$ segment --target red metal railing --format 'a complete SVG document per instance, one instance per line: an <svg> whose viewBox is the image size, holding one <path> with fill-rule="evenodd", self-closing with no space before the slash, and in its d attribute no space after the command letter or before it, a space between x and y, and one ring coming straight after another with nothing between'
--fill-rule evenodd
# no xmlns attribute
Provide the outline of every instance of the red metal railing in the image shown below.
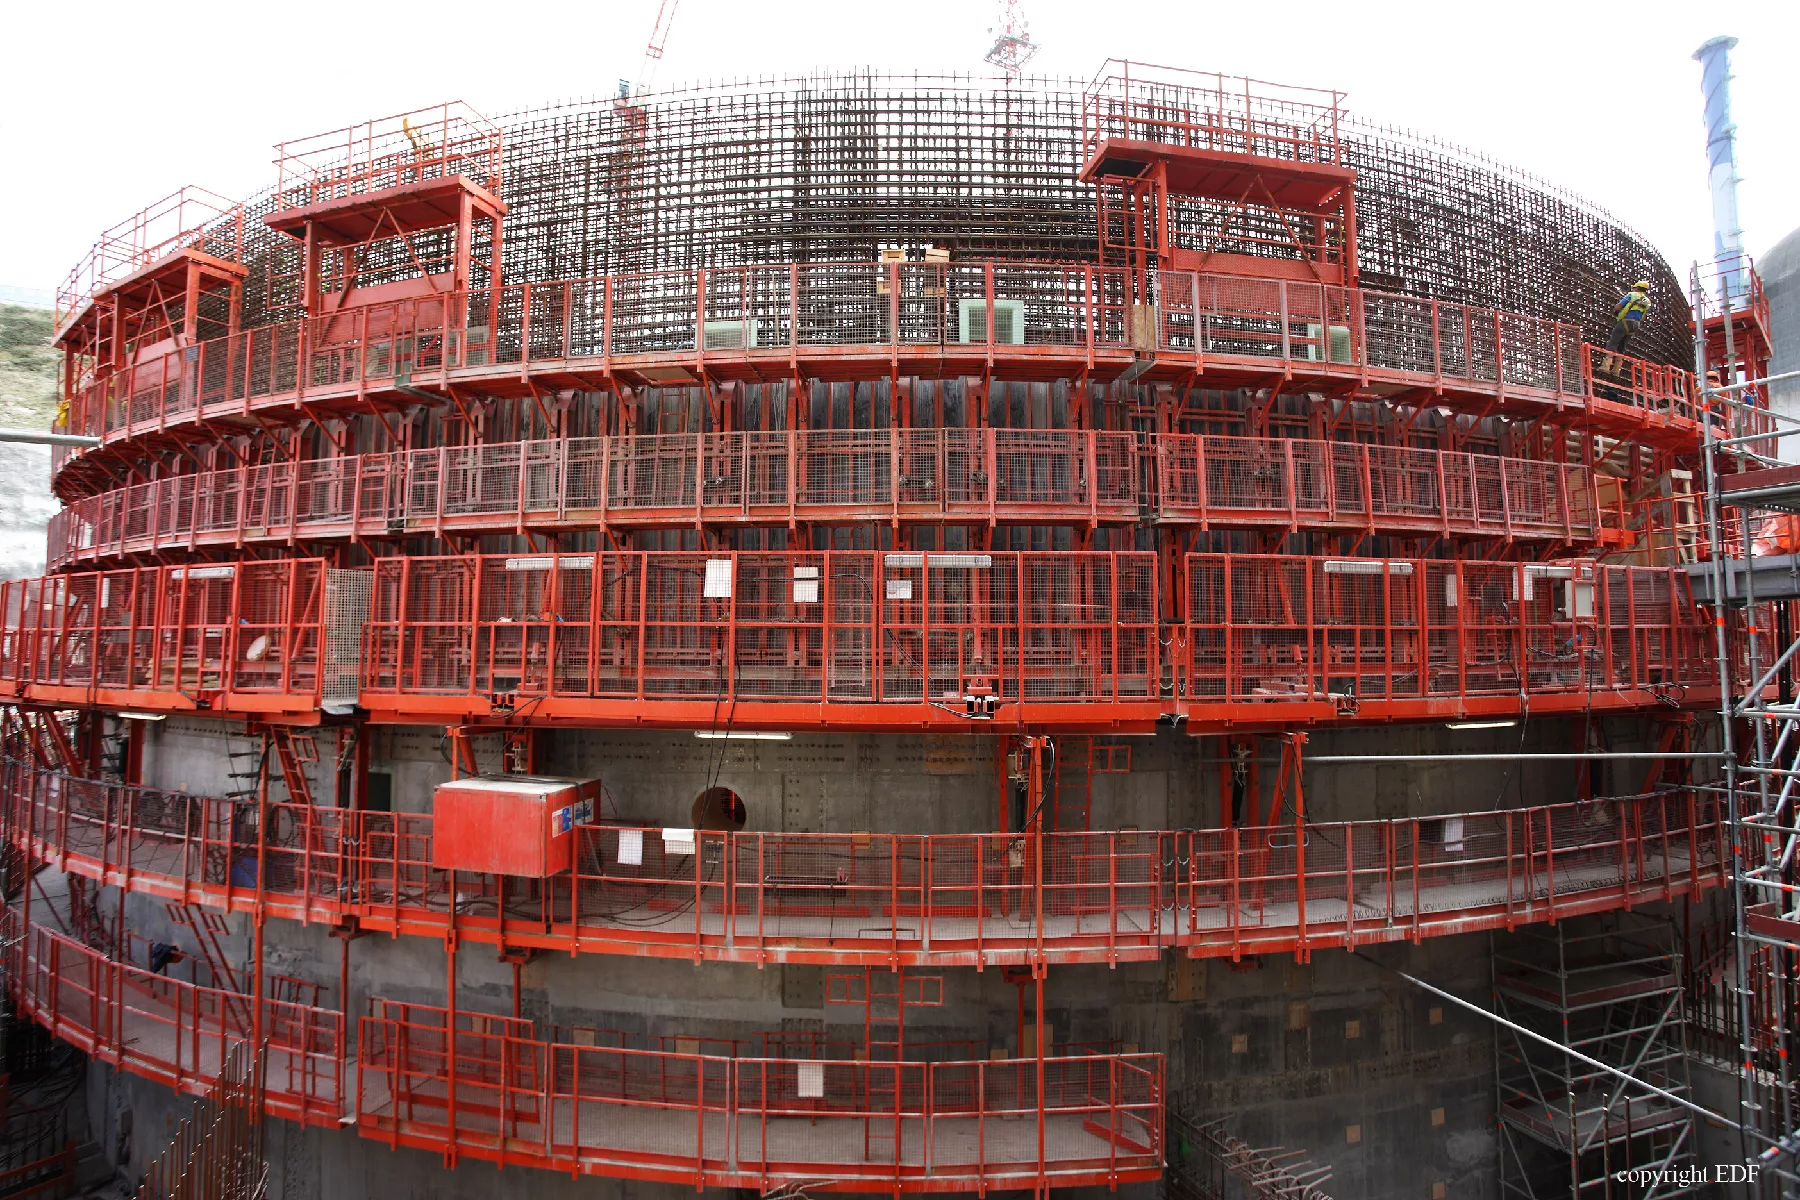
<svg viewBox="0 0 1800 1200"><path fill-rule="evenodd" d="M50 521L49 560L53 566L105 556L299 538L389 536L398 531L537 528L624 529L666 524L775 524L832 521L1116 523L1143 520L1585 542L1625 526L1622 511L1599 511L1592 474L1575 466L1443 451L1320 441L1070 430L880 429L550 439L439 448L236 467L121 488L74 501Z"/></svg>
<svg viewBox="0 0 1800 1200"><path fill-rule="evenodd" d="M242 256L243 206L191 184L150 205L104 232L58 288L53 319L58 329L97 292L177 250L191 245L234 263Z"/></svg>
<svg viewBox="0 0 1800 1200"><path fill-rule="evenodd" d="M18 909L5 910L7 985L19 1009L89 1056L191 1094L200 1094L217 1079L229 1043L262 1039L267 1046L267 1106L271 1113L301 1122L337 1127L344 1103L344 1021L340 1012L264 998L257 1013L247 997L217 989L200 987L109 960L104 954L39 926L25 929Z"/></svg>
<svg viewBox="0 0 1800 1200"><path fill-rule="evenodd" d="M378 562L363 654L364 695L567 697L667 700L960 704L977 680L1002 700L1017 702L1154 701L1159 677L1155 555L1147 553L1002 553L875 552L753 553L628 552L603 554L390 559Z"/></svg>
<svg viewBox="0 0 1800 1200"><path fill-rule="evenodd" d="M1344 94L1337 91L1276 84L1241 77L1108 59L1083 93L1083 155L1092 158L1102 141L1113 138L1162 143L1279 160L1340 164L1339 132Z"/></svg>
<svg viewBox="0 0 1800 1200"><path fill-rule="evenodd" d="M893 1062L740 1058L537 1042L527 1022L462 1013L450 1038L444 1009L377 1002L359 1025L355 1117L363 1136L463 1155L585 1173L737 1186L828 1175L850 1189L936 1191L1029 1179L1078 1185L1154 1178L1160 1171L1163 1060L1156 1054L1091 1055L995 1062ZM258 1025L242 1019L245 997L196 987L110 961L101 953L40 927L25 928L18 910L5 911L7 987L20 1010L99 1061L195 1095L217 1082L230 1043L262 1039L267 1111L299 1122L336 1127L345 1115L343 1013L264 999Z"/></svg>
<svg viewBox="0 0 1800 1200"><path fill-rule="evenodd" d="M1600 509L1591 475L1580 467L1483 455L1315 440L1163 435L1150 443L1157 455L1158 515L1210 524L1274 523L1311 528L1348 528L1461 536L1589 541L1624 525L1622 512Z"/></svg>
<svg viewBox="0 0 1800 1200"><path fill-rule="evenodd" d="M1690 371L1614 354L1584 343L1581 350L1586 392L1598 403L1621 405L1646 413L1673 414L1690 421L1698 421L1701 410L1701 399Z"/></svg>
<svg viewBox="0 0 1800 1200"><path fill-rule="evenodd" d="M1716 674L1709 627L1692 600L1687 575L1678 569L1601 566L1585 562L1557 564L1194 555L1187 558L1186 692L1192 697L1237 703L1330 698L1347 705L1420 698L1648 691L1675 701Z"/></svg>
<svg viewBox="0 0 1800 1200"><path fill-rule="evenodd" d="M51 689L82 689L92 698L107 692L124 696L158 694L182 698L182 707L191 707L197 698L222 694L240 697L253 708L267 699L318 697L323 679L325 569L317 559L129 569L45 577L0 583L0 679Z"/></svg>
<svg viewBox="0 0 1800 1200"><path fill-rule="evenodd" d="M1198 953L1259 953L1293 948L1297 924L1302 946L1343 945L1497 928L1622 907L1726 882L1724 814L1718 799L1707 792L1679 791L1485 813L1391 820L1195 832L1189 851L1190 904L1182 942Z"/></svg>
<svg viewBox="0 0 1800 1200"><path fill-rule="evenodd" d="M1694 278L1695 293L1693 298L1703 322L1722 322L1727 298L1736 319L1753 322L1766 342L1770 322L1769 298L1751 255L1741 254L1717 259L1698 271Z"/></svg>
<svg viewBox="0 0 1800 1200"><path fill-rule="evenodd" d="M498 197L501 189L503 135L500 129L463 102L450 102L281 143L275 147L278 178L275 193L284 208L300 207L427 181L463 176Z"/></svg>
<svg viewBox="0 0 1800 1200"><path fill-rule="evenodd" d="M61 1149L47 1156L0 1170L0 1194L12 1200L22 1200L45 1193L61 1198L74 1190L78 1157L76 1145L71 1141L65 1143Z"/></svg>
<svg viewBox="0 0 1800 1200"><path fill-rule="evenodd" d="M1288 704L1312 719L1442 717L1442 699L1491 697L1549 708L1678 703L1716 683L1707 629L1680 568L1241 555L1191 555L1184 564L1185 623L1161 623L1156 555L1137 552L641 552L393 558L374 563L369 608L326 599L322 564L306 560L76 573L0 584L0 675L30 700L246 711L316 709L324 693L394 715L485 716L504 708L536 718L708 725L724 701L742 723L912 720L896 704L965 721L982 696L1050 721L1103 720L1107 704L1136 721L1207 705Z"/></svg>
<svg viewBox="0 0 1800 1200"><path fill-rule="evenodd" d="M441 937L454 926L456 937L511 947L761 962L773 953L790 962L949 964L1022 961L1040 952L1056 962L1142 960L1175 946L1202 957L1316 948L1497 928L1690 894L1723 882L1721 811L1710 792L1684 791L1508 811L1385 820L1187 831L953 835L698 833L692 847L665 844L660 830L597 826L581 829L574 871L533 884L432 868L432 817L273 804L259 829L252 808L231 800L98 783L12 764L4 767L13 836L39 856L81 876L186 903L335 924L353 917L362 928Z"/></svg>
<svg viewBox="0 0 1800 1200"><path fill-rule="evenodd" d="M939 1063L744 1058L540 1042L484 1021L447 1037L444 1015L413 1007L412 1021L372 1015L359 1022L358 1125L364 1135L401 1144L569 1171L679 1181L699 1186L769 1186L782 1180L827 1178L849 1190L957 1191L1038 1179L1062 1185L1154 1178L1161 1169L1163 1056L1143 1054Z"/></svg>
<svg viewBox="0 0 1800 1200"><path fill-rule="evenodd" d="M968 368L1071 372L1095 353L1151 350L1189 373L1261 372L1273 361L1288 375L1429 389L1435 404L1486 412L1500 398L1523 414L1561 416L1613 435L1694 440L1698 415L1686 373L1655 367L1623 386L1590 379L1577 326L1416 297L1290 281L1166 271L1157 278L1155 328L1141 328L1125 269L1000 263L895 263L791 264L535 283L380 304L210 340L120 371L73 397L70 430L112 440L186 423L308 403L358 400L369 393L462 380L525 394L529 379L566 373L570 387L598 373L671 364L724 376L737 366L763 373L770 362L841 374L879 360L884 369L952 371Z"/></svg>

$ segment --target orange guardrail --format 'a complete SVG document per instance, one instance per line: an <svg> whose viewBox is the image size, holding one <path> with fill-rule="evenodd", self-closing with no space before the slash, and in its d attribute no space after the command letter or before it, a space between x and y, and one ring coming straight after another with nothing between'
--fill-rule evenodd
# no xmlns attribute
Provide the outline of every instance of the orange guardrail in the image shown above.
<svg viewBox="0 0 1800 1200"><path fill-rule="evenodd" d="M18 908L5 910L7 987L20 1011L93 1058L191 1094L201 1094L216 1080L229 1043L262 1039L267 1046L266 1086L268 1111L287 1119L336 1128L344 1101L344 1021L341 1012L264 998L257 1007L247 997L219 989L196 986L107 958L103 953L35 924L27 929Z"/></svg>
<svg viewBox="0 0 1800 1200"><path fill-rule="evenodd" d="M1624 527L1621 514L1599 510L1593 474L1578 466L1455 452L1298 439L991 428L774 431L528 440L243 466L120 488L72 501L49 525L51 566L115 555L287 541L491 529L631 529L669 525L858 521L1122 523L1149 519L1207 525L1315 529L1585 543Z"/></svg>
<svg viewBox="0 0 1800 1200"><path fill-rule="evenodd" d="M1699 703L1717 683L1711 635L1681 568L1258 555L1189 555L1177 583L1186 599L1179 621L1160 616L1158 557L1149 552L635 552L384 558L365 570L328 571L316 560L123 569L0 583L0 676L20 700L180 711L316 713L322 703L360 704L383 720L479 720L512 713L529 719L707 728L728 700L738 727L860 727L1035 720L1059 727L1241 717L1247 704L1268 720L1436 719L1462 711L1558 711Z"/></svg>
<svg viewBox="0 0 1800 1200"><path fill-rule="evenodd" d="M131 706L135 697L183 708L203 707L226 696L246 710L315 709L328 677L325 600L327 571L319 559L230 564L204 564L50 576L0 584L0 678L86 703L111 702Z"/></svg>
<svg viewBox="0 0 1800 1200"><path fill-rule="evenodd" d="M103 232L58 288L55 301L54 324L58 330L97 293L189 245L233 262L243 255L244 217L242 205L190 184L155 202Z"/></svg>
<svg viewBox="0 0 1800 1200"><path fill-rule="evenodd" d="M1134 305L1125 269L984 262L793 264L542 282L383 303L213 339L126 367L76 393L68 431L114 440L206 420L337 402L362 409L373 392L403 407L417 402L419 389L466 381L492 392L530 393L532 381L589 388L671 366L716 377L766 378L771 370L850 379L874 369L926 374L975 373L1046 377L1090 370L1096 354L1110 354L1122 364L1147 351L1175 377L1213 376L1231 386L1269 377L1424 389L1434 406L1555 417L1607 435L1693 444L1699 415L1688 373L1619 357L1610 372L1592 372L1578 326L1423 298L1293 281L1166 271L1156 277L1154 306Z"/></svg>
<svg viewBox="0 0 1800 1200"><path fill-rule="evenodd" d="M1039 953L1057 962L1145 960L1177 947L1199 957L1304 950L1499 928L1690 894L1724 883L1722 812L1710 792L1683 790L1499 812L1190 831L956 835L697 833L693 843L670 847L659 830L607 825L581 828L574 871L535 884L459 872L454 885L456 937L509 947L715 960L942 965L1023 962ZM221 798L99 783L10 763L3 768L13 836L38 856L83 877L184 903L430 937L450 930L453 893L449 873L432 867L432 817L273 804L259 830L253 805Z"/></svg>
<svg viewBox="0 0 1800 1200"><path fill-rule="evenodd" d="M246 997L186 984L117 961L5 910L7 989L21 1012L99 1061L194 1095L217 1083L231 1043L259 1041L266 1049L265 1103L269 1112L295 1121L335 1128L351 1117L364 1137L464 1156L594 1175L679 1181L697 1186L752 1186L825 1177L848 1190L963 1191L989 1186L1102 1185L1156 1178L1160 1173L1165 1068L1159 1054L1097 1054L993 1061L935 1062L731 1057L537 1041L528 1022L461 1013L453 1026L445 1010L373 1000L357 1031L353 1108L343 1089L349 1056L342 1012L264 999L254 1019Z"/></svg>
<svg viewBox="0 0 1800 1200"><path fill-rule="evenodd" d="M1678 569L1570 563L1507 563L1194 554L1186 560L1187 695L1242 704L1329 696L1347 705L1453 696L1652 692L1678 703L1687 689L1717 682L1711 630L1693 600L1686 573Z"/></svg>
<svg viewBox="0 0 1800 1200"><path fill-rule="evenodd" d="M1164 1074L1161 1054L1122 1054L962 1062L766 1059L541 1042L485 1019L447 1033L444 1011L408 1005L411 1021L370 1015L359 1022L357 1121L364 1136L461 1155L575 1172L677 1181L702 1186L769 1186L782 1180L826 1178L846 1190L959 1191L1040 1181L1058 1185L1121 1182L1160 1175Z"/></svg>

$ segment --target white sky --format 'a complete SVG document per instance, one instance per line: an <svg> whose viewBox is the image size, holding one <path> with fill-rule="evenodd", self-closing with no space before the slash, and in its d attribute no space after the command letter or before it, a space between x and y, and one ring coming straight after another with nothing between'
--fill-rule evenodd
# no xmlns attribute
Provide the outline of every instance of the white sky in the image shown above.
<svg viewBox="0 0 1800 1200"><path fill-rule="evenodd" d="M1033 37L1044 47L1031 70L1086 78L1112 55L1346 91L1357 114L1436 135L1534 173L1600 204L1649 237L1684 277L1688 261L1712 256L1699 69L1689 55L1708 36L1733 33L1742 221L1751 253L1761 253L1800 222L1800 77L1799 2L1743 0L1730 4L1571 0L1166 3L1023 0ZM314 0L302 5L194 0L161 8L103 0L77 7L17 4L9 13L10 40L0 59L0 284L52 289L102 229L188 182L240 197L272 183L271 144L452 98L493 115L572 96L610 95L620 77L636 77L657 0L497 3ZM658 84L863 66L899 71L983 73L997 0L681 0Z"/></svg>

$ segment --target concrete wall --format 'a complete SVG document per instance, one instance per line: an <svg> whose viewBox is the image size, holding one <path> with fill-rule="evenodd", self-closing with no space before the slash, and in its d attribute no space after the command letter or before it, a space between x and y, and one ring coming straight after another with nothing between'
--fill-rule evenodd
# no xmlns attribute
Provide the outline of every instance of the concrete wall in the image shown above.
<svg viewBox="0 0 1800 1200"><path fill-rule="evenodd" d="M538 769L546 774L599 776L610 794L605 818L668 825L688 824L695 798L712 785L728 786L745 800L748 830L980 833L998 828L1003 808L996 786L996 739L976 734L961 736L796 734L791 741L706 741L685 733L561 730L541 735ZM1572 797L1576 771L1572 763L1517 764L1447 760L1436 764L1312 765L1305 775L1306 816L1317 821L1382 819L1555 803ZM1213 827L1219 824L1219 758L1227 752L1221 739L1168 731L1152 736L1112 739L1132 751L1129 774L1095 775L1091 819L1093 829ZM1580 721L1544 720L1511 729L1458 731L1427 724L1316 732L1306 745L1305 754L1458 754L1568 751L1579 746ZM232 774L256 771L258 742L232 724L198 718L173 718L147 727L145 782L210 795L250 784ZM426 726L369 729L370 771L390 775L395 811L430 812L434 787L452 777L441 729ZM324 729L316 735L320 761L307 768L313 794L321 804L335 802L337 734ZM1649 748L1649 738L1635 720L1598 720L1612 749ZM1602 793L1630 793L1643 777L1644 764L1613 764L1595 787ZM1278 745L1264 739L1257 750L1264 814L1275 783ZM480 767L499 769L498 738L476 739Z"/></svg>
<svg viewBox="0 0 1800 1200"><path fill-rule="evenodd" d="M1800 369L1800 228L1785 235L1757 264L1764 281L1770 305L1772 356L1770 371L1773 376ZM1800 420L1800 380L1789 380L1769 385L1770 404L1774 410ZM1786 462L1800 462L1800 436L1789 436L1779 442L1779 457Z"/></svg>

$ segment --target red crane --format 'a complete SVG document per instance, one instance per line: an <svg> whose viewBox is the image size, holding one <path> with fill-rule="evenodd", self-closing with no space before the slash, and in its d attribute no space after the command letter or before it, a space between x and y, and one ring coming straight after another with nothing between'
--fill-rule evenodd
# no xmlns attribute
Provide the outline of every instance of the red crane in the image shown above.
<svg viewBox="0 0 1800 1200"><path fill-rule="evenodd" d="M649 90L654 80L655 71L663 56L668 36L680 0L659 0L657 15L647 43L638 78L629 89L631 95L639 95Z"/></svg>

